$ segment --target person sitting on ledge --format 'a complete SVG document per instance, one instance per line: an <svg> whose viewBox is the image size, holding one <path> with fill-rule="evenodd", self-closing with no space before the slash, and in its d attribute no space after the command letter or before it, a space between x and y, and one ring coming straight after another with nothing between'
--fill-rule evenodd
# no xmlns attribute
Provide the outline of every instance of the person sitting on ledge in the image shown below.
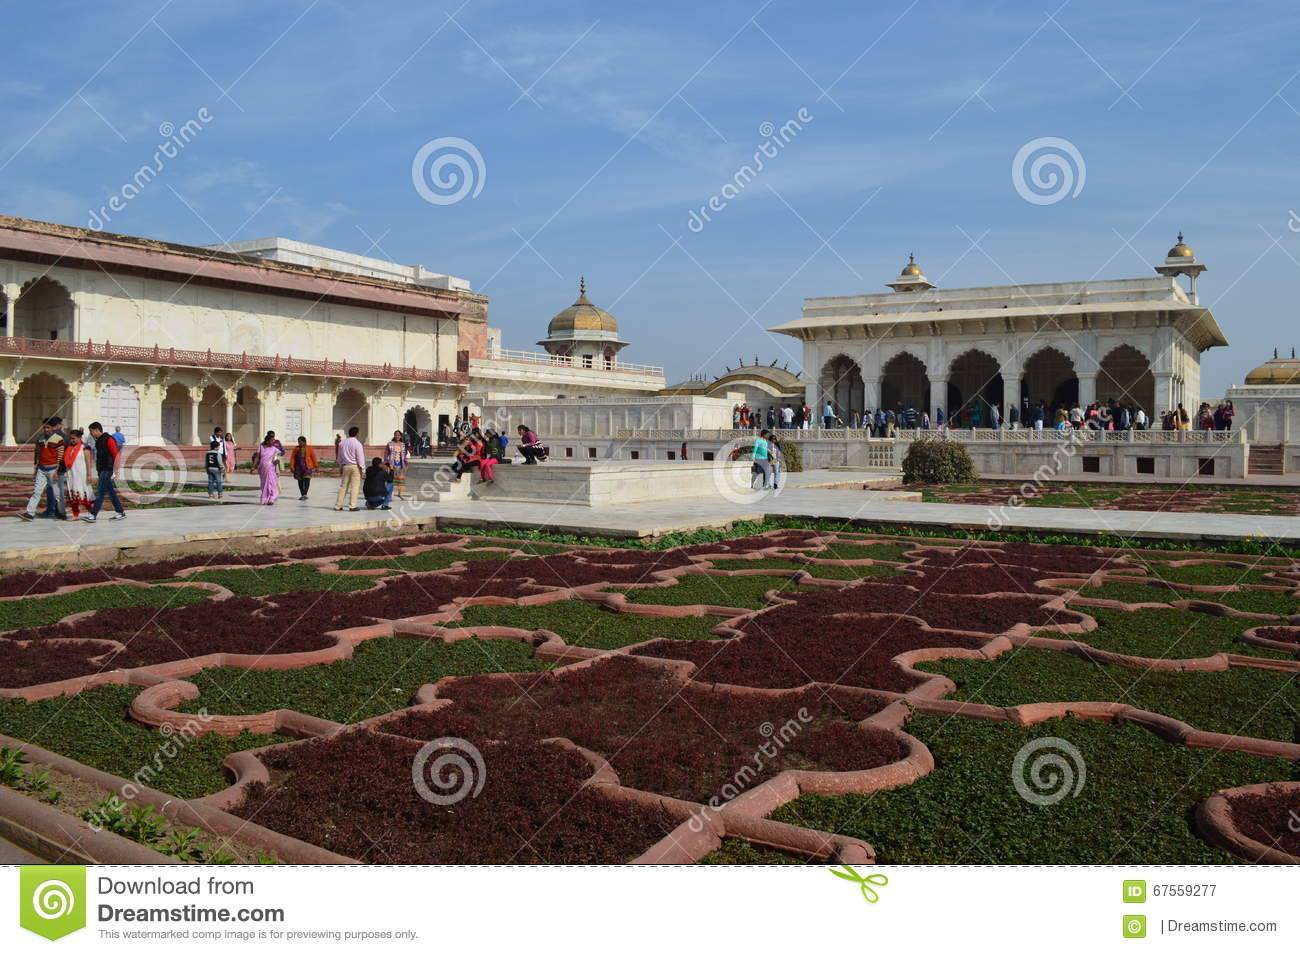
<svg viewBox="0 0 1300 954"><path fill-rule="evenodd" d="M390 481L389 470L381 458L377 457L372 459L370 466L366 470L363 482L363 492L367 509L376 509L387 510L391 509L391 501L392 485Z"/></svg>
<svg viewBox="0 0 1300 954"><path fill-rule="evenodd" d="M536 464L540 460L545 460L548 455L547 449L541 442L537 434L525 425L520 425L517 429L520 439L520 449L525 458L525 464Z"/></svg>

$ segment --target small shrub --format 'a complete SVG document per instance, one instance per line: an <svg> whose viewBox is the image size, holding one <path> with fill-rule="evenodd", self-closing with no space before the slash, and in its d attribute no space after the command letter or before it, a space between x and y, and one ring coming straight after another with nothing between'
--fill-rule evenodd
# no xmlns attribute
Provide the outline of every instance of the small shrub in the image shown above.
<svg viewBox="0 0 1300 954"><path fill-rule="evenodd" d="M791 440L781 441L780 450L784 460L784 469L786 473L797 473L803 471L801 451L798 442Z"/></svg>
<svg viewBox="0 0 1300 954"><path fill-rule="evenodd" d="M964 446L959 443L943 440L926 439L912 442L902 461L903 483L947 484L954 483L966 483L976 480L978 476L973 463Z"/></svg>

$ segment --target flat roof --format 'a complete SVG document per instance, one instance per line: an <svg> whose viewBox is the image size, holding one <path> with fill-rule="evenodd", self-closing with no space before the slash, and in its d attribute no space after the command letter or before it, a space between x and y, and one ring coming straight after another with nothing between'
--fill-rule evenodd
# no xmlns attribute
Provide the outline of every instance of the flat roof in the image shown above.
<svg viewBox="0 0 1300 954"><path fill-rule="evenodd" d="M457 316L468 311L458 292L260 258L250 258L231 252L7 216L0 216L0 257L41 264L93 269L344 304L355 306L442 317Z"/></svg>

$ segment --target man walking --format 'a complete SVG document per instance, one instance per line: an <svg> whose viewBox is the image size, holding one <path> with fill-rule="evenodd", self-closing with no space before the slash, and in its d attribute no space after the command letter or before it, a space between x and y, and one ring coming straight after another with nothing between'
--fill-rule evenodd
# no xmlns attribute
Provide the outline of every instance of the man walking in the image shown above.
<svg viewBox="0 0 1300 954"><path fill-rule="evenodd" d="M34 446L34 488L26 508L21 514L22 519L35 520L37 507L43 495L48 495L46 517L56 518L62 515L62 496L59 469L63 454L63 435L60 427L62 418L50 417L43 422L40 436Z"/></svg>
<svg viewBox="0 0 1300 954"><path fill-rule="evenodd" d="M109 497L116 513L110 519L116 520L125 519L125 512L115 487L114 477L120 452L119 446L112 435L105 434L100 422L92 422L87 429L94 439L95 455L95 466L98 482L96 496L88 514L81 518L87 522L96 522L98 514L103 504L105 496Z"/></svg>
<svg viewBox="0 0 1300 954"><path fill-rule="evenodd" d="M358 438L359 426L353 426L348 429L348 436L339 443L337 451L337 462L340 473L340 485L334 510L342 511L345 498L349 498L349 511L359 511L357 503L362 484L364 457L365 453L363 445Z"/></svg>

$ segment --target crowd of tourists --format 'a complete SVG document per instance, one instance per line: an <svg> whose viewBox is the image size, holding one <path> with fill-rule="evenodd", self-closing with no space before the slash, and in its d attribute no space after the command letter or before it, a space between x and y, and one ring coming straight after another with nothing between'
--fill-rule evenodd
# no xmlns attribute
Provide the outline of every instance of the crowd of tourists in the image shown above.
<svg viewBox="0 0 1300 954"><path fill-rule="evenodd" d="M107 434L98 421L84 429L67 427L60 416L47 417L33 443L33 492L20 516L28 521L40 518L95 521L106 500L113 506L115 520L126 515L117 487L126 439L119 427ZM259 504L273 506L280 496L280 478L285 470L295 481L300 502L309 498L312 479L321 465L315 450L304 435L288 450L272 429L247 452L247 462L239 461L240 450L232 433L217 425L210 434L202 457L209 500L224 501L231 477L241 465L259 478ZM404 499L407 470L413 457L429 458L433 445L429 434L396 430L380 455L367 460L358 425L335 437L335 461L340 479L334 510L359 511L362 501L367 509L391 510L393 499ZM496 464L509 459L510 438L503 432L477 427L477 418L444 426L444 435L455 438L455 452L451 470L457 480L469 469L477 469L480 480L493 484ZM525 464L534 465L547 459L550 450L530 427L518 426L518 448Z"/></svg>
<svg viewBox="0 0 1300 954"><path fill-rule="evenodd" d="M1124 403L1114 398L1084 405L1077 401L1049 406L1045 400L1033 402L1026 398L1020 405L1011 404L1004 415L998 404L976 400L946 415L943 408L936 408L933 419L928 412L902 403L893 408L853 409L845 415L830 401L826 403L821 416L821 426L827 429L845 427L864 430L872 437L885 438L894 437L899 429L941 429L1046 430L1064 431L1085 428L1113 431L1145 430L1155 428L1167 430L1231 430L1235 411L1231 401L1219 402L1216 406L1203 401L1194 416L1182 404L1162 413L1158 422L1152 420L1144 409L1132 402ZM782 421L779 427L808 427L807 406L794 410L789 405L774 412L769 407L767 417ZM763 417L757 414L747 418L745 405L738 405L733 414L733 423L739 429L758 429L762 424L745 425L745 421ZM793 412L793 424L785 424L787 410Z"/></svg>
<svg viewBox="0 0 1300 954"><path fill-rule="evenodd" d="M99 421L92 422L85 429L65 427L62 417L53 416L44 420L33 447L33 491L20 517L30 521L38 518L38 508L44 499L45 505L41 518L95 522L106 498L112 504L115 514L109 519L123 519L126 515L115 482L120 469L121 451L127 440L119 428L108 434Z"/></svg>

